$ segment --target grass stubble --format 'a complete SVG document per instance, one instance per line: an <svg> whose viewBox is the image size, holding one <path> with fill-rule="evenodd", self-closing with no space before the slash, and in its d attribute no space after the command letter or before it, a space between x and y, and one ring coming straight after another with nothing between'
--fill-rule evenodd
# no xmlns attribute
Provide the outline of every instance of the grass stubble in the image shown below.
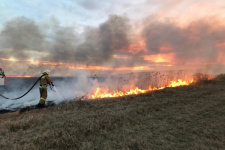
<svg viewBox="0 0 225 150"><path fill-rule="evenodd" d="M150 92L145 94L128 96L117 98L109 98L98 100L70 102L52 107L40 109L35 109L27 111L20 111L0 114L0 149L60 149L94 149L98 150L103 149L132 149L136 150L151 149L169 149L173 150L180 149L201 149L205 150L210 149L225 149L225 79L209 81L182 87L173 88L169 88L159 91Z"/></svg>

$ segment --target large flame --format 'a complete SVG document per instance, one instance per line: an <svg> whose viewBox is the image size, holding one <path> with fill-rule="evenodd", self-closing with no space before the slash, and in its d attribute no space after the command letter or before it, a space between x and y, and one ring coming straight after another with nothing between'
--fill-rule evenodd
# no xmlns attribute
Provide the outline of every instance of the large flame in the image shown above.
<svg viewBox="0 0 225 150"><path fill-rule="evenodd" d="M130 90L126 92L120 91L115 91L111 93L103 92L101 92L101 88L98 87L95 92L94 94L88 96L89 99L103 98L112 97L117 97L129 95L133 95L138 94L145 93L149 91L152 91L159 90L163 89L167 87L172 87L185 86L190 84L194 82L194 80L192 79L185 81L184 81L180 79L177 80L179 81L171 81L169 85L157 88L157 87L152 88L150 87L147 89L146 90L140 89L137 87L134 89L130 89Z"/></svg>

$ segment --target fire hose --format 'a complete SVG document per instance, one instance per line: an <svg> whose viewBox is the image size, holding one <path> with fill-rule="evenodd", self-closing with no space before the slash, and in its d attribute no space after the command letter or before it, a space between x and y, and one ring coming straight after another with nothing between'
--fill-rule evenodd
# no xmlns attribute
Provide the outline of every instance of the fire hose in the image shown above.
<svg viewBox="0 0 225 150"><path fill-rule="evenodd" d="M43 75L38 78L38 79L33 85L26 93L19 97L15 98L11 98L12 101L13 100L17 100L23 97L29 93L37 83L41 78L43 76L45 75ZM7 99L11 99L7 97L1 94L0 95L0 96L6 99ZM53 90L51 86L50 85L51 90L55 92L57 92Z"/></svg>

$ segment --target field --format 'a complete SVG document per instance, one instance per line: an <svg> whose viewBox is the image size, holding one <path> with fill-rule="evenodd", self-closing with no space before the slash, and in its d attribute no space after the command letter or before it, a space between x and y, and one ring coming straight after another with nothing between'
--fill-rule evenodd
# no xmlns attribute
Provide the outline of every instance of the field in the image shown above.
<svg viewBox="0 0 225 150"><path fill-rule="evenodd" d="M225 145L225 82L224 77L215 80L200 82L189 86L174 88L167 88L163 90L151 92L140 95L109 99L105 99L89 101L82 101L70 102L54 106L41 109L36 109L28 110L22 109L15 112L0 114L0 145L1 149L71 149L108 149L132 149L136 150L151 149L169 149L173 150L180 149L205 149L224 149Z"/></svg>

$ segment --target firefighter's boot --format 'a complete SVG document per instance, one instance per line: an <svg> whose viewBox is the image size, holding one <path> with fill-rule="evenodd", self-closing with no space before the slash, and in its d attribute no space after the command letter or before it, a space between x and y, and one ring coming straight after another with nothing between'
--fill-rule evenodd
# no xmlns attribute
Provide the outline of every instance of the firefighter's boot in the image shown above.
<svg viewBox="0 0 225 150"><path fill-rule="evenodd" d="M37 106L37 107L42 108L46 107L45 106L45 100L40 100Z"/></svg>

